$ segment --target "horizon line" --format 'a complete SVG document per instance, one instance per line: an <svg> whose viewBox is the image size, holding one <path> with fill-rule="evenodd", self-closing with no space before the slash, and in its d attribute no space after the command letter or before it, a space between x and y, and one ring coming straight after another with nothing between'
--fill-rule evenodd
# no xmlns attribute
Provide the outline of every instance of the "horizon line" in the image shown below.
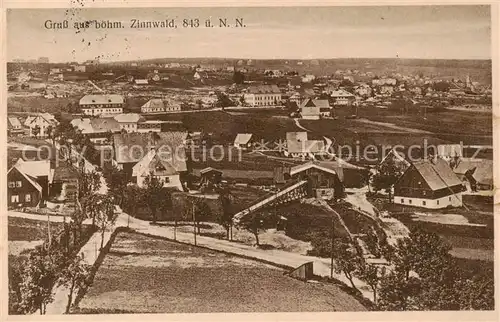
<svg viewBox="0 0 500 322"><path fill-rule="evenodd" d="M209 59L232 60L247 60L260 61L277 61L281 60L294 61L303 61L326 60L346 59L367 60L373 59L374 60L381 59L404 60L447 60L451 61L455 60L464 61L472 61L476 60L485 61L492 61L492 58L428 58L406 57L335 57L327 58L323 57L313 58L250 58L209 56L201 57L166 57L146 58L128 59L124 60L102 61L98 58L91 58L81 61L82 62L93 60L98 60L101 64L112 63L139 62L139 61L158 60L166 59L171 60L184 60ZM45 56L41 56L36 58L14 58L9 60L10 63L17 63L13 60L22 60L26 62L32 60L36 60L43 57L49 58L49 64L54 63L65 63L80 62L76 60L58 61L50 62L50 57Z"/></svg>

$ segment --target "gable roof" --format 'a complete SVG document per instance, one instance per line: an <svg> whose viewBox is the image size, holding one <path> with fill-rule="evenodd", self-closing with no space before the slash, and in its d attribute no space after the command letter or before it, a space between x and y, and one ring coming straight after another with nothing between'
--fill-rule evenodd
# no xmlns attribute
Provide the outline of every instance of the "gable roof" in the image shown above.
<svg viewBox="0 0 500 322"><path fill-rule="evenodd" d="M311 107L326 108L330 108L330 104L329 104L328 100L324 99L312 99L308 98L303 101L302 102L300 106L303 107Z"/></svg>
<svg viewBox="0 0 500 322"><path fill-rule="evenodd" d="M316 153L321 152L325 150L325 145L323 141L319 140L307 140L307 132L287 132L286 134L287 148L288 153Z"/></svg>
<svg viewBox="0 0 500 322"><path fill-rule="evenodd" d="M413 165L427 183L432 190L438 190L455 186L462 185L462 183L455 173L452 170L449 165L445 161L441 159L437 159L436 161L424 160L412 163Z"/></svg>
<svg viewBox="0 0 500 322"><path fill-rule="evenodd" d="M460 159L457 166L453 169L454 173L464 175L469 171L474 179L479 183L488 184L493 184L493 160L479 159Z"/></svg>
<svg viewBox="0 0 500 322"><path fill-rule="evenodd" d="M234 144L248 144L248 143L251 139L253 135L254 134L248 133L238 133L234 141Z"/></svg>
<svg viewBox="0 0 500 322"><path fill-rule="evenodd" d="M68 162L60 162L58 166L54 169L53 177L53 181L61 181L74 180L79 178L79 173L77 168L72 165L67 163Z"/></svg>
<svg viewBox="0 0 500 322"><path fill-rule="evenodd" d="M94 133L109 132L118 132L120 131L120 127L118 122L113 118L111 117L107 117L109 118L95 118L91 119L90 123L93 131Z"/></svg>
<svg viewBox="0 0 500 322"><path fill-rule="evenodd" d="M178 174L178 172L175 168L171 162L172 161L170 157L165 158L154 149L148 152L132 169L133 176L148 176L152 172L156 176L165 176Z"/></svg>
<svg viewBox="0 0 500 322"><path fill-rule="evenodd" d="M346 96L350 97L354 97L355 96L351 93L341 89L337 90L334 90L330 95L333 97L346 97Z"/></svg>
<svg viewBox="0 0 500 322"><path fill-rule="evenodd" d="M11 167L7 173L7 175L13 170L18 171L33 187L41 193L42 191L42 187L36 182L34 178L31 177L20 169L19 167L15 165L16 166Z"/></svg>
<svg viewBox="0 0 500 322"><path fill-rule="evenodd" d="M50 160L29 161L25 161L21 158L17 160L15 165L20 171L27 174L32 177L48 176L49 182L51 182L51 175Z"/></svg>
<svg viewBox="0 0 500 322"><path fill-rule="evenodd" d="M157 152L163 156L170 155L171 163L178 172L187 171L186 156L184 145L187 137L187 132L163 132L161 133L122 133L113 135L113 145L115 153L115 158L118 163L129 163L138 162L153 149L159 149Z"/></svg>
<svg viewBox="0 0 500 322"><path fill-rule="evenodd" d="M336 171L332 169L324 167L314 162L310 162L302 164L292 167L290 170L290 175L294 175L298 173L302 172L308 169L314 168L331 174L337 175Z"/></svg>
<svg viewBox="0 0 500 322"><path fill-rule="evenodd" d="M142 108L159 108L164 109L165 107L164 103L162 99L151 99L143 105L142 104Z"/></svg>
<svg viewBox="0 0 500 322"><path fill-rule="evenodd" d="M16 128L23 126L21 124L21 123L17 117L8 117L8 121L10 126Z"/></svg>
<svg viewBox="0 0 500 322"><path fill-rule="evenodd" d="M247 93L254 94L277 94L282 93L277 85L255 85L257 86L252 86L248 87L247 92Z"/></svg>
<svg viewBox="0 0 500 322"><path fill-rule="evenodd" d="M140 115L136 113L123 113L115 116L114 117L115 120L120 123L137 123L142 118L141 115Z"/></svg>
<svg viewBox="0 0 500 322"><path fill-rule="evenodd" d="M212 167L206 167L208 168L203 168L205 169L200 170L200 174L205 174L211 172L215 172L222 173L222 171L214 168Z"/></svg>
<svg viewBox="0 0 500 322"><path fill-rule="evenodd" d="M86 95L81 98L79 102L80 105L104 104L123 104L124 100L123 96L116 94L105 94L101 95Z"/></svg>

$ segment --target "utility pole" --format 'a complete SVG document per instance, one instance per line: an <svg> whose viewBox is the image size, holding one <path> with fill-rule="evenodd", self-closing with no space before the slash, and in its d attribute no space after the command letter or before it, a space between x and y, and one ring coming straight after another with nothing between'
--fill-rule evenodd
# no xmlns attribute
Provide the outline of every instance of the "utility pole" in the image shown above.
<svg viewBox="0 0 500 322"><path fill-rule="evenodd" d="M194 244L195 246L197 245L196 232L196 225L195 210L195 206L193 201L192 208L193 225L194 240Z"/></svg>
<svg viewBox="0 0 500 322"><path fill-rule="evenodd" d="M334 262L334 218L332 214L331 236L331 262L330 277L333 278Z"/></svg>

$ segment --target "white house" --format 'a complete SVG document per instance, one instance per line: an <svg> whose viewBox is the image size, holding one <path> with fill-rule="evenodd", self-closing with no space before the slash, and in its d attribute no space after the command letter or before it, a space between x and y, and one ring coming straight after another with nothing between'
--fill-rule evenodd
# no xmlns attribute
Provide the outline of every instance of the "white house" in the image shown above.
<svg viewBox="0 0 500 322"><path fill-rule="evenodd" d="M286 132L286 141L287 147L285 151L284 150L284 155L288 157L299 158L309 158L314 159L314 156L320 154L324 154L326 151L325 143L321 140L308 140L307 132Z"/></svg>
<svg viewBox="0 0 500 322"><path fill-rule="evenodd" d="M257 106L275 106L280 104L281 98L281 92L277 85L262 85L258 86L250 86L247 90L243 97L247 105L254 107Z"/></svg>
<svg viewBox="0 0 500 322"><path fill-rule="evenodd" d="M142 119L141 115L134 113L127 113L125 114L121 114L114 116L114 118L119 124L121 130L125 130L127 132L137 132L137 125Z"/></svg>
<svg viewBox="0 0 500 322"><path fill-rule="evenodd" d="M141 108L141 112L146 114L153 113L161 113L165 112L165 107L162 99L150 99L149 101L144 104Z"/></svg>
<svg viewBox="0 0 500 322"><path fill-rule="evenodd" d="M168 157L162 157L162 153L158 153L156 149L152 149L137 163L132 167L132 182L136 184L140 187L145 187L145 178L151 174L163 182L163 187L170 188L176 188L183 192L183 189L179 172L171 162L170 162Z"/></svg>
<svg viewBox="0 0 500 322"><path fill-rule="evenodd" d="M355 96L352 94L344 90L340 89L341 90L336 90L332 91L331 96L334 100L334 104L338 106L350 106L355 100Z"/></svg>
<svg viewBox="0 0 500 322"><path fill-rule="evenodd" d="M300 106L300 113L303 119L313 120L317 120L321 117L330 117L332 108L329 104L328 100L324 100L312 99L308 98L303 101Z"/></svg>
<svg viewBox="0 0 500 322"><path fill-rule="evenodd" d="M95 116L103 114L119 114L123 113L124 98L120 95L112 94L106 94L104 95L86 95L79 100L79 105L84 115L88 115Z"/></svg>
<svg viewBox="0 0 500 322"><path fill-rule="evenodd" d="M33 136L46 137L48 134L47 130L50 126L53 131L55 127L59 123L54 117L54 116L48 113L41 113L36 115L27 117L23 125L29 129L29 136ZM38 127L39 131L36 136L34 130Z"/></svg>
<svg viewBox="0 0 500 322"><path fill-rule="evenodd" d="M247 149L250 147L251 143L251 139L253 135L250 133L238 133L234 141L234 146L239 149Z"/></svg>

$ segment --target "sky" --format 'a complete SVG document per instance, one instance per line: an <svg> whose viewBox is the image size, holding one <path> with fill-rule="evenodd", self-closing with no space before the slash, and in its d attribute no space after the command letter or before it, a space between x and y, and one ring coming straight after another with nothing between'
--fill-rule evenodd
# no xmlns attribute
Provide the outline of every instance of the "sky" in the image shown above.
<svg viewBox="0 0 500 322"><path fill-rule="evenodd" d="M35 59L42 56L49 57L51 62L83 61L100 57L102 61L115 61L157 58L213 57L266 59L373 58L473 59L491 59L491 27L490 6L426 6L318 7L226 8L136 8L48 9L9 9L7 13L7 59ZM178 29L139 29L129 28L131 19L137 19L142 21L172 19L176 20ZM125 27L120 29L99 29L91 28L79 31L73 28L74 21L97 20L121 21ZM204 20L209 19L216 24L219 18L225 18L230 22L242 18L246 28L204 28ZM70 28L59 30L48 29L43 26L48 19L56 22L68 20ZM197 28L182 28L182 20L199 18L201 26Z"/></svg>

